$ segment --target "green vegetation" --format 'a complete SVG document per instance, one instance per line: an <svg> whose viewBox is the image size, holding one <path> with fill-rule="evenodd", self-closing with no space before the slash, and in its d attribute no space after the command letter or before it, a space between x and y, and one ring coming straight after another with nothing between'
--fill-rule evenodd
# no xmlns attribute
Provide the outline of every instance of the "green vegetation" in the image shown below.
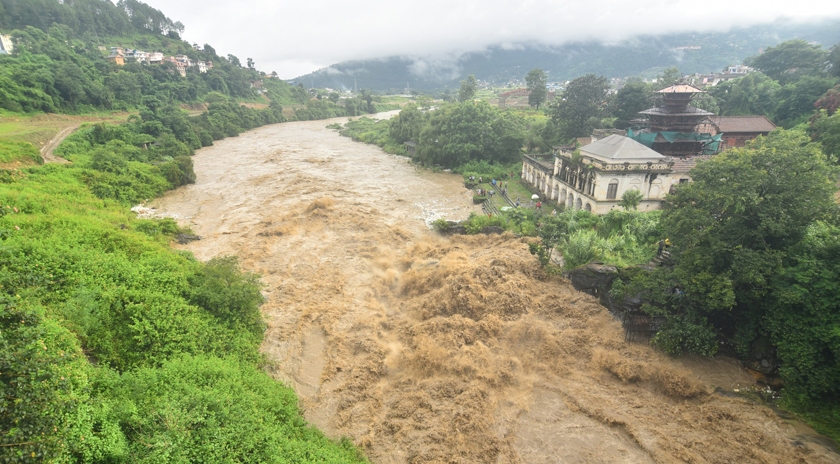
<svg viewBox="0 0 840 464"><path fill-rule="evenodd" d="M302 421L293 392L262 373L258 350L264 327L258 308L262 300L256 275L241 272L233 258L220 258L203 264L168 247L176 227L172 221L140 221L132 218L121 203L98 199L84 183L86 168L52 165L25 169L22 176L0 186L0 380L0 443L3 462L148 462L256 460L268 462L364 461L348 443L333 443Z"/></svg>
<svg viewBox="0 0 840 464"><path fill-rule="evenodd" d="M469 75L465 80L461 81L460 87L458 95L458 101L462 103L464 102L471 101L475 98L477 87L477 81L474 75Z"/></svg>
<svg viewBox="0 0 840 464"><path fill-rule="evenodd" d="M0 24L14 26L15 54L0 56L0 175L0 462L152 462L366 462L349 440L332 441L304 421L294 391L268 376L259 349L265 328L259 309L263 300L258 276L241 271L235 257L222 257L201 264L188 253L173 251L168 244L181 230L173 220L136 220L127 207L196 180L191 159L194 150L259 126L285 121L280 103L308 103L308 92L256 72L252 59L244 69L235 56L221 57L207 44L199 52L177 38L183 26L136 0L122 0L118 6L99 1L58 2L53 0L18 2L0 0ZM189 70L183 79L171 65L110 64L96 46L129 44L169 54L184 53L194 60L213 60L214 68L205 74ZM54 151L73 164L39 166L43 161L33 144L49 140L61 126L93 119L110 120L82 126ZM350 111L330 100L329 115L306 106L301 118L318 118ZM191 115L179 107L183 103L202 103L206 111ZM377 108L373 99L355 103L362 113ZM253 91L250 82L263 78L264 96ZM89 116L50 116L38 112L85 113ZM102 115L112 109L131 109L134 114ZM238 104L250 100L258 110Z"/></svg>
<svg viewBox="0 0 840 464"><path fill-rule="evenodd" d="M39 151L32 144L25 142L16 142L0 140L0 164L18 162L27 164L32 163L42 164L43 160L40 155Z"/></svg>
<svg viewBox="0 0 840 464"><path fill-rule="evenodd" d="M526 85L529 92L528 99L529 105L538 109L545 101L547 97L547 91L546 87L547 81L547 75L542 69L532 69L526 76Z"/></svg>
<svg viewBox="0 0 840 464"><path fill-rule="evenodd" d="M670 354L691 353L713 355L722 341L744 359L751 360L756 352L773 352L779 361L779 372L785 384L785 405L799 412L835 439L840 435L837 418L840 413L836 400L840 378L840 305L837 299L840 289L838 206L834 198L838 171L802 131L778 130L744 148L728 150L691 170L693 182L681 186L668 200L660 222L661 234L673 242L670 265L634 274L631 280L619 284L624 293L643 296L645 312L666 316L667 322L654 339L654 343Z"/></svg>

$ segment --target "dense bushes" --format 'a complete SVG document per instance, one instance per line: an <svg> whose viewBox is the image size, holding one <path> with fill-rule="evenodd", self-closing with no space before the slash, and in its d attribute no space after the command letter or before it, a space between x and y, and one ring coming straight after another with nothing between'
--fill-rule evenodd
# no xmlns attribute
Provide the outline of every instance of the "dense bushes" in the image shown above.
<svg viewBox="0 0 840 464"><path fill-rule="evenodd" d="M277 462L364 462L349 442L334 443L302 421L294 393L262 372L259 351L264 326L258 308L262 301L257 276L241 272L234 258L220 258L204 264L168 247L174 233L180 232L173 221L134 220L123 204L98 198L88 189L85 171L111 175L143 163L87 154L78 149L104 133L122 133L120 128L85 129L75 140L75 164L28 168L22 176L0 186L0 429L0 462L223 462L246 461Z"/></svg>

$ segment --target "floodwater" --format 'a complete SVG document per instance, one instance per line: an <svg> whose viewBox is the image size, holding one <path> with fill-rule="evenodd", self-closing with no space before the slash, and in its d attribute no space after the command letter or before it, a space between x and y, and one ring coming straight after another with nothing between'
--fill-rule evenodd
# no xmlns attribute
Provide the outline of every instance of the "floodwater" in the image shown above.
<svg viewBox="0 0 840 464"><path fill-rule="evenodd" d="M220 255L237 254L244 269L262 274L267 301L262 309L269 326L262 349L274 365L270 373L298 391L306 418L332 437L349 436L376 463L657 463L840 462L840 456L805 427L741 397L713 392L718 386L728 393L753 381L731 361L691 359L675 361L643 345L625 343L621 325L590 296L576 292L564 278L544 276L524 240L510 235L441 237L426 226L437 217L460 219L477 210L458 176L418 170L404 159L340 136L324 126L341 120L287 123L264 127L201 150L194 156L197 184L180 188L155 203L159 213L177 217L203 239L182 247L204 260Z"/></svg>

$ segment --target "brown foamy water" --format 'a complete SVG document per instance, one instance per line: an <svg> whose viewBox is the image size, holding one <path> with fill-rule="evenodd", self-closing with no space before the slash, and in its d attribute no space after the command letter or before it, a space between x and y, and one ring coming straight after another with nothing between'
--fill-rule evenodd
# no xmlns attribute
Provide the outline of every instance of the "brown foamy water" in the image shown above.
<svg viewBox="0 0 840 464"><path fill-rule="evenodd" d="M426 223L440 216L460 220L476 209L459 176L418 170L404 159L340 136L324 127L335 120L288 123L264 127L201 150L194 157L198 183L178 189L156 202L160 214L177 216L204 239L184 247L201 259L236 253L245 269L262 274L267 302L262 309L269 326L262 349L275 364L271 374L293 387L300 395L306 418L333 437L350 436L375 463L432 462L472 463L819 462L840 462L840 457L799 424L786 422L770 409L743 399L712 393L714 387L748 386L752 379L725 360L672 360L643 345L625 343L620 324L591 297L574 291L564 279L544 277L523 240L509 235L442 238L429 230Z"/></svg>

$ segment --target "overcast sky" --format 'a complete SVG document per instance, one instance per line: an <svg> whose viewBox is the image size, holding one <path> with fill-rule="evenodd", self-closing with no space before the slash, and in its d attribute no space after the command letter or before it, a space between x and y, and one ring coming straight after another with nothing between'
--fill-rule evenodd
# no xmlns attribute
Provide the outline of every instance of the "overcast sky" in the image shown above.
<svg viewBox="0 0 840 464"><path fill-rule="evenodd" d="M246 58L252 57L261 71L277 71L281 78L290 79L341 61L399 55L442 56L483 49L489 45L533 41L551 44L593 39L612 42L634 35L695 30L708 31L767 22L783 17L798 21L840 16L840 0L708 0L703 2L679 0L573 0L484 0L480 1L430 0L409 2L397 0L368 0L360 2L325 0L280 1L274 0L145 0L171 18L185 24L184 40L213 46L220 55L235 54L244 63Z"/></svg>

